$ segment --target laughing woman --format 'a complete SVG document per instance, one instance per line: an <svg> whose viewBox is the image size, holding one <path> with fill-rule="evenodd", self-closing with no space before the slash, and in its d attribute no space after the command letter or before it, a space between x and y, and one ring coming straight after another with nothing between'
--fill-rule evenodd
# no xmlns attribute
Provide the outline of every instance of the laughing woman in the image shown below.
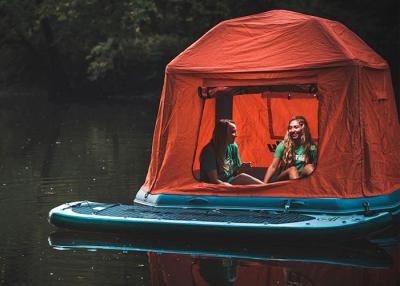
<svg viewBox="0 0 400 286"><path fill-rule="evenodd" d="M264 178L264 182L268 183L276 181L291 179L296 179L310 175L314 171L317 160L317 147L313 142L310 133L308 124L303 116L295 116L288 122L288 129L284 139L277 147L272 162L269 167Z"/></svg>
<svg viewBox="0 0 400 286"><path fill-rule="evenodd" d="M222 119L217 122L214 130L212 139L203 149L200 156L200 179L205 182L217 184L236 185L263 184L263 181L243 172L250 167L250 163L242 163L240 157L238 147L235 141L236 135L236 125L234 121L226 119Z"/></svg>

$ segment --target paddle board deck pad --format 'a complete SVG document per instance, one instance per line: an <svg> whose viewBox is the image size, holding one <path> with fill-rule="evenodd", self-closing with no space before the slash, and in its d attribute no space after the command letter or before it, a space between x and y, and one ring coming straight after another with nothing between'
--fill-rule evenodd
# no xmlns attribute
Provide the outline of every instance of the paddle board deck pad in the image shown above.
<svg viewBox="0 0 400 286"><path fill-rule="evenodd" d="M50 235L48 239L49 245L58 250L106 250L128 252L149 252L167 254L188 255L196 257L209 257L229 259L243 259L262 262L270 261L321 263L366 268L388 268L391 264L391 257L381 247L364 240L341 244L321 244L315 243L311 244L281 243L250 243L246 240L232 242L228 241L202 239L201 235L195 240L178 234L172 239L166 239L152 236L126 235L107 233L64 231L58 230Z"/></svg>
<svg viewBox="0 0 400 286"><path fill-rule="evenodd" d="M291 212L278 212L256 211L210 209L159 208L137 205L110 204L85 201L62 204L49 212L49 222L58 227L94 231L129 232L154 232L175 233L180 230L189 234L208 233L217 233L223 235L253 235L290 240L304 237L309 238L336 239L341 237L352 238L359 237L380 229L390 224L392 217L390 213L384 212L366 216L362 214L342 215L338 216L317 214L303 214Z"/></svg>

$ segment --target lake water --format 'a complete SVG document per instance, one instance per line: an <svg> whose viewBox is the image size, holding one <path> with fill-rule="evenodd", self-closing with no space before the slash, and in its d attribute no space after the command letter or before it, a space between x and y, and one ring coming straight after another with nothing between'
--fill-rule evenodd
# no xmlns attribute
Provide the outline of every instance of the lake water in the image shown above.
<svg viewBox="0 0 400 286"><path fill-rule="evenodd" d="M129 204L145 179L151 151L151 143L157 105L144 102L113 102L54 104L43 98L26 96L0 97L0 285L255 285L400 285L400 248L397 239L381 240L379 247L370 243L337 248L328 246L320 247L305 244L301 248L278 245L236 245L232 243L215 241L215 245L193 243L172 238L120 237L113 235L72 232L56 229L47 222L48 211L61 203L83 200ZM71 247L59 247L60 243Z"/></svg>

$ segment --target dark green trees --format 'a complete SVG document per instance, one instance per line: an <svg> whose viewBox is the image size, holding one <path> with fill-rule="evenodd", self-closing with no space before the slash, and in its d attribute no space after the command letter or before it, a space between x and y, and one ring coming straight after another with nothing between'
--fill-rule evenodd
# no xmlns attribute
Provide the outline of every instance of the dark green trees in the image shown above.
<svg viewBox="0 0 400 286"><path fill-rule="evenodd" d="M328 18L342 22L359 35L374 49L390 62L394 78L398 78L399 16L398 1L347 0L327 1L309 0L305 1L283 0L256 0L252 1L238 0L120 0L116 1L98 0L0 0L0 85L5 85L25 83L34 83L46 87L52 96L66 96L72 94L79 94L83 96L122 93L161 86L165 65L185 48L213 26L226 19L267 11L273 9L286 9Z"/></svg>

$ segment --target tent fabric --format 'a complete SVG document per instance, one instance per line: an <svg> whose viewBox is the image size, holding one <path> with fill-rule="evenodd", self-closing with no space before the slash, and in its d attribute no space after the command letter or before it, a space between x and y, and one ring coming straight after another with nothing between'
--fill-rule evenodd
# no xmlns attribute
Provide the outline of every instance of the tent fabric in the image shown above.
<svg viewBox="0 0 400 286"><path fill-rule="evenodd" d="M275 71L322 67L340 66L353 63L376 68L386 68L387 65L384 60L365 44L361 39L340 23L320 18L287 11L271 11L265 13L224 21L212 29L170 63L166 71L185 72L210 72Z"/></svg>
<svg viewBox="0 0 400 286"><path fill-rule="evenodd" d="M178 56L167 66L153 141L151 162L142 190L154 194L170 194L232 196L309 197L354 198L387 194L400 188L400 130L388 64L352 32L340 23L320 18L287 11L270 11L264 13L222 22L207 33ZM312 137L318 141L318 161L316 169L312 175L306 178L263 185L239 186L224 186L199 182L193 173L198 167L198 157L202 147L210 140L215 121L217 109L216 99L204 99L198 96L198 87L298 85L311 83L318 87L318 99L298 99L301 104L281 105L288 96L284 91L271 96L265 93L234 96L232 102L232 117L236 121L239 135L237 140L243 161L255 159L256 166L267 168L271 155L267 147L275 145L277 140L264 136L287 125L287 118L294 112L303 112L312 127ZM268 106L272 108L273 128L268 120Z"/></svg>

